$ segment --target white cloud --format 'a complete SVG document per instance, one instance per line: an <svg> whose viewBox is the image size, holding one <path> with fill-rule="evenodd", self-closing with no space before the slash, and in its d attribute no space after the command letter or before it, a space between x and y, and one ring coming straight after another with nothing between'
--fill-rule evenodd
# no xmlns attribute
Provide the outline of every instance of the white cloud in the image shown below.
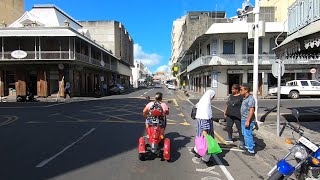
<svg viewBox="0 0 320 180"><path fill-rule="evenodd" d="M155 53L153 53L149 54L143 51L142 47L138 44L134 44L134 60L137 61L141 61L145 66L149 67L157 65L160 63L162 57L159 55Z"/></svg>
<svg viewBox="0 0 320 180"><path fill-rule="evenodd" d="M161 65L163 66L159 66L156 71L157 72L167 72L168 68L168 66L166 65Z"/></svg>

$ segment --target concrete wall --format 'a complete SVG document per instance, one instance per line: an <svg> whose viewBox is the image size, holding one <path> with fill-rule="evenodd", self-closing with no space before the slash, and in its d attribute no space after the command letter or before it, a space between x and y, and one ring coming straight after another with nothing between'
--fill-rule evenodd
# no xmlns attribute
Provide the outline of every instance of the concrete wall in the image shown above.
<svg viewBox="0 0 320 180"><path fill-rule="evenodd" d="M288 18L288 7L296 1L297 0L261 0L260 2L260 6L270 7L271 6L275 7L275 20L278 22L283 22L287 20Z"/></svg>
<svg viewBox="0 0 320 180"><path fill-rule="evenodd" d="M4 20L7 25L8 25L12 23L20 17L24 12L24 0L0 0L0 20L1 24Z"/></svg>

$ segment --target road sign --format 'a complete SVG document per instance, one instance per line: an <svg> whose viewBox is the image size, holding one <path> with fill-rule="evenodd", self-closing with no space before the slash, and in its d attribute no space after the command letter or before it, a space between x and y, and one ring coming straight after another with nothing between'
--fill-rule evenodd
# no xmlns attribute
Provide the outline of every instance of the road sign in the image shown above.
<svg viewBox="0 0 320 180"><path fill-rule="evenodd" d="M272 73L275 78L279 77L278 76L279 67L279 63L281 63L280 68L281 66L281 77L284 75L285 69L283 61L282 61L279 59L277 59L272 65Z"/></svg>
<svg viewBox="0 0 320 180"><path fill-rule="evenodd" d="M311 70L310 68L310 73L314 74L318 71L314 68L312 68Z"/></svg>

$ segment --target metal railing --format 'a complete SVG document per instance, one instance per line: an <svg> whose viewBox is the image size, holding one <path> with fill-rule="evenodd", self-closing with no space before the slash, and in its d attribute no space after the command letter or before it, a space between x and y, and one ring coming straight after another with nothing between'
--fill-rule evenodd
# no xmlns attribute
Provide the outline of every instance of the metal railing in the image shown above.
<svg viewBox="0 0 320 180"><path fill-rule="evenodd" d="M288 9L288 35L289 35L295 32L311 23L315 21L320 20L320 0L296 0Z"/></svg>
<svg viewBox="0 0 320 180"><path fill-rule="evenodd" d="M187 71L189 72L197 68L202 66L219 65L253 65L253 54L231 54L233 55L219 54L221 55L209 56L203 56L197 59L193 62L187 67ZM293 58L284 59L284 64L320 64L320 57L315 58L299 57L291 57ZM276 56L273 54L260 54L259 57L259 65L272 65L276 59Z"/></svg>

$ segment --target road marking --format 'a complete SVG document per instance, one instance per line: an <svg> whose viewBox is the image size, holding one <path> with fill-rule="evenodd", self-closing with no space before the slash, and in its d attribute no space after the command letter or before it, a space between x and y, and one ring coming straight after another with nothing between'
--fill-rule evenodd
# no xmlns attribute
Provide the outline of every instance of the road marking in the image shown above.
<svg viewBox="0 0 320 180"><path fill-rule="evenodd" d="M187 100L184 98L182 98L178 93L177 96L180 100Z"/></svg>
<svg viewBox="0 0 320 180"><path fill-rule="evenodd" d="M221 143L228 144L230 143L228 143L215 131L214 130L214 135L219 139Z"/></svg>
<svg viewBox="0 0 320 180"><path fill-rule="evenodd" d="M29 121L24 124L43 124L48 123L50 122L38 121Z"/></svg>
<svg viewBox="0 0 320 180"><path fill-rule="evenodd" d="M229 151L234 151L241 152L245 152L245 150L243 150L236 148L232 147L234 148L221 148L222 150Z"/></svg>
<svg viewBox="0 0 320 180"><path fill-rule="evenodd" d="M148 91L143 94L145 94L149 93L151 91L155 89L153 88Z"/></svg>
<svg viewBox="0 0 320 180"><path fill-rule="evenodd" d="M179 106L176 100L177 99L172 99L173 103L174 101L174 106Z"/></svg>
<svg viewBox="0 0 320 180"><path fill-rule="evenodd" d="M2 126L12 123L18 119L18 117L16 116L2 116L7 119L5 120L7 121L5 121L1 123L0 122L0 126Z"/></svg>
<svg viewBox="0 0 320 180"><path fill-rule="evenodd" d="M217 177L213 177L210 176L206 177L201 178L201 180L221 180L221 179Z"/></svg>
<svg viewBox="0 0 320 180"><path fill-rule="evenodd" d="M71 147L75 145L76 143L80 141L85 137L91 133L96 129L94 128L93 128L90 130L77 140L68 146L64 148L64 149L53 156L43 161L37 165L35 166L38 168L40 168L44 166L57 157L67 150Z"/></svg>
<svg viewBox="0 0 320 180"><path fill-rule="evenodd" d="M180 123L180 124L185 126L189 126L191 125L187 122Z"/></svg>
<svg viewBox="0 0 320 180"><path fill-rule="evenodd" d="M176 114L182 117L185 117L183 113L179 113L181 114Z"/></svg>
<svg viewBox="0 0 320 180"><path fill-rule="evenodd" d="M234 179L230 173L227 169L223 164L217 155L213 154L212 155L212 156L218 164L218 165L223 172L226 176L228 180L234 180Z"/></svg>
<svg viewBox="0 0 320 180"><path fill-rule="evenodd" d="M211 171L215 169L214 165L213 167L209 167L204 169L196 169L197 172L205 172L216 175L220 176L220 174L214 171Z"/></svg>
<svg viewBox="0 0 320 180"><path fill-rule="evenodd" d="M200 164L198 160L200 159L196 157L193 157L192 159L193 163L198 164Z"/></svg>
<svg viewBox="0 0 320 180"><path fill-rule="evenodd" d="M215 106L211 105L212 107L221 111L223 112L225 111Z"/></svg>

